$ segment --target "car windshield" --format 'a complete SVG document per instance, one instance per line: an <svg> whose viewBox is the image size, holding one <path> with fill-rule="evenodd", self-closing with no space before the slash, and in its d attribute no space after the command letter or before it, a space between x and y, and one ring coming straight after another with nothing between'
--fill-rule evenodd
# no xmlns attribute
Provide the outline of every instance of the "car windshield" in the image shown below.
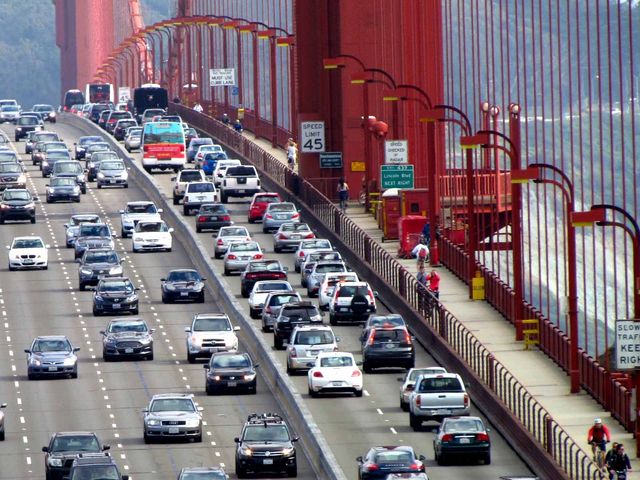
<svg viewBox="0 0 640 480"><path fill-rule="evenodd" d="M140 333L147 332L148 330L146 323L141 321L122 322L120 321L111 323L108 330L109 333L132 332L136 332Z"/></svg>
<svg viewBox="0 0 640 480"><path fill-rule="evenodd" d="M84 216L72 216L70 220L70 224L73 225L78 225L82 223L97 223L99 220L99 216L95 215L96 216L86 216L82 215Z"/></svg>
<svg viewBox="0 0 640 480"><path fill-rule="evenodd" d="M404 326L405 324L403 318L399 315L390 315L386 316L374 316L370 317L368 324L373 327L378 326L388 325L399 326Z"/></svg>
<svg viewBox="0 0 640 480"><path fill-rule="evenodd" d="M50 186L55 187L59 187L63 186L66 187L73 186L77 185L75 178L55 177L51 179Z"/></svg>
<svg viewBox="0 0 640 480"><path fill-rule="evenodd" d="M211 317L209 318L205 317L203 318L197 318L194 323L193 327L193 331L232 331L231 325L228 319L223 317Z"/></svg>
<svg viewBox="0 0 640 480"><path fill-rule="evenodd" d="M390 329L392 330L376 329L373 338L375 343L395 342L400 341L406 341L406 331L402 329Z"/></svg>
<svg viewBox="0 0 640 480"><path fill-rule="evenodd" d="M80 229L79 236L107 237L111 236L108 226L104 225L82 224Z"/></svg>
<svg viewBox="0 0 640 480"><path fill-rule="evenodd" d="M213 183L192 183L188 185L188 193L199 193L214 192L215 190Z"/></svg>
<svg viewBox="0 0 640 480"><path fill-rule="evenodd" d="M122 280L118 280L116 281L101 281L100 286L98 290L101 292L121 292L132 293L134 292L134 288L131 282Z"/></svg>
<svg viewBox="0 0 640 480"><path fill-rule="evenodd" d="M57 150L53 150L55 151L48 151L47 154L47 161L50 163L54 163L60 161L70 160L70 155L65 151Z"/></svg>
<svg viewBox="0 0 640 480"><path fill-rule="evenodd" d="M278 261L266 262L262 261L260 262L251 262L249 265L249 271L281 271L282 267Z"/></svg>
<svg viewBox="0 0 640 480"><path fill-rule="evenodd" d="M229 248L229 251L236 251L234 252L243 251L258 251L259 249L258 244L254 242L249 242L245 243L236 243L232 244Z"/></svg>
<svg viewBox="0 0 640 480"><path fill-rule="evenodd" d="M257 283L254 291L263 292L283 290L292 290L291 285L287 282L266 282L262 283Z"/></svg>
<svg viewBox="0 0 640 480"><path fill-rule="evenodd" d="M226 214L228 213L225 206L223 205L215 204L217 205L205 205L207 204L200 206L199 213L207 213Z"/></svg>
<svg viewBox="0 0 640 480"><path fill-rule="evenodd" d="M116 465L85 465L87 466L77 467L73 470L73 474L70 480L119 480L120 478Z"/></svg>
<svg viewBox="0 0 640 480"><path fill-rule="evenodd" d="M66 150L66 146L64 143L60 142L47 142L43 144L42 148L44 151L57 150L55 149L62 150Z"/></svg>
<svg viewBox="0 0 640 480"><path fill-rule="evenodd" d="M413 463L413 456L410 452L406 451L400 451L396 450L394 451L385 451L377 453L375 456L374 462L377 464L399 463L408 464Z"/></svg>
<svg viewBox="0 0 640 480"><path fill-rule="evenodd" d="M53 442L50 451L53 452L100 452L101 450L100 446L97 440L94 436L81 435L75 436L66 435L56 437Z"/></svg>
<svg viewBox="0 0 640 480"><path fill-rule="evenodd" d="M0 163L0 173L21 173L22 169L20 165L11 163Z"/></svg>
<svg viewBox="0 0 640 480"><path fill-rule="evenodd" d="M54 111L54 108L50 105L36 105L33 110L37 112L50 112Z"/></svg>
<svg viewBox="0 0 640 480"><path fill-rule="evenodd" d="M484 432L485 430L483 425L481 421L476 419L458 419L454 420L448 419L445 423L443 429L445 433L451 433L462 432L469 433Z"/></svg>
<svg viewBox="0 0 640 480"><path fill-rule="evenodd" d="M110 149L108 144L92 144L87 147L87 151L91 152L95 152L103 150L108 150Z"/></svg>
<svg viewBox="0 0 640 480"><path fill-rule="evenodd" d="M95 251L89 250L86 254L84 261L85 264L105 263L108 264L118 264L119 260L116 251Z"/></svg>
<svg viewBox="0 0 640 480"><path fill-rule="evenodd" d="M19 107L10 105L6 105L8 106L2 106L1 109L2 111L7 112L15 112L19 111Z"/></svg>
<svg viewBox="0 0 640 480"><path fill-rule="evenodd" d="M430 393L459 392L464 392L463 387L460 381L455 377L436 376L421 379L419 392Z"/></svg>
<svg viewBox="0 0 640 480"><path fill-rule="evenodd" d="M200 281L200 276L197 272L193 271L172 271L167 278L167 281L172 282L195 282Z"/></svg>
<svg viewBox="0 0 640 480"><path fill-rule="evenodd" d="M100 152L96 152L96 153L92 155L92 161L95 163L101 162L109 160L119 160L119 159L118 155L114 152L108 151L102 151Z"/></svg>
<svg viewBox="0 0 640 480"><path fill-rule="evenodd" d="M279 306L296 301L299 301L299 296L295 294L290 295L276 295L272 296L269 302L269 306Z"/></svg>
<svg viewBox="0 0 640 480"><path fill-rule="evenodd" d="M320 365L322 367L346 367L353 366L353 359L348 356L336 356L334 357L327 357L321 358Z"/></svg>
<svg viewBox="0 0 640 480"><path fill-rule="evenodd" d="M83 172L82 166L78 163L72 162L74 163L60 163L56 165L55 170L56 173L72 173L79 174Z"/></svg>
<svg viewBox="0 0 640 480"><path fill-rule="evenodd" d="M309 261L330 260L340 260L341 258L339 253L331 251L332 252L315 252L309 255Z"/></svg>
<svg viewBox="0 0 640 480"><path fill-rule="evenodd" d="M18 125L38 125L39 122L37 118L33 116L23 116L25 117L20 117L17 122Z"/></svg>
<svg viewBox="0 0 640 480"><path fill-rule="evenodd" d="M37 248L44 248L44 245L41 239L16 239L13 244L14 249Z"/></svg>
<svg viewBox="0 0 640 480"><path fill-rule="evenodd" d="M182 411L185 412L196 412L195 407L191 399L186 399L178 398L176 399L157 399L152 402L150 410L152 412Z"/></svg>
<svg viewBox="0 0 640 480"><path fill-rule="evenodd" d="M310 229L307 224L301 223L286 223L281 226L281 231L294 232L310 231Z"/></svg>
<svg viewBox="0 0 640 480"><path fill-rule="evenodd" d="M103 161L100 164L100 169L103 170L124 170L125 168L123 162Z"/></svg>
<svg viewBox="0 0 640 480"><path fill-rule="evenodd" d="M128 213L157 213L157 210L154 204L128 204L126 211Z"/></svg>
<svg viewBox="0 0 640 480"><path fill-rule="evenodd" d="M71 352L72 348L68 340L64 339L43 339L35 341L31 350L33 352Z"/></svg>
<svg viewBox="0 0 640 480"><path fill-rule="evenodd" d="M187 472L182 474L179 480L226 480L227 476L221 472L216 472L210 471L212 472Z"/></svg>
<svg viewBox="0 0 640 480"><path fill-rule="evenodd" d="M311 345L309 346L317 345L330 344L334 342L333 335L328 331L302 331L297 333L297 337L294 342L294 343L302 345Z"/></svg>
<svg viewBox="0 0 640 480"><path fill-rule="evenodd" d="M18 162L18 158L16 154L14 152L8 151L3 151L1 152L0 153L0 161L5 162Z"/></svg>
<svg viewBox="0 0 640 480"><path fill-rule="evenodd" d="M211 145L203 145L199 147L199 153L203 154L206 152L212 152L216 151L216 150L215 146Z"/></svg>
<svg viewBox="0 0 640 480"><path fill-rule="evenodd" d="M287 429L284 425L251 425L246 427L243 440L249 442L285 442L289 441L289 435Z"/></svg>
<svg viewBox="0 0 640 480"><path fill-rule="evenodd" d="M20 200L27 201L31 200L31 196L29 192L27 191L5 191L2 197L4 201L16 200Z"/></svg>
<svg viewBox="0 0 640 480"><path fill-rule="evenodd" d="M331 244L329 240L323 239L317 239L313 240L306 240L301 243L301 250L307 249L330 249L332 248Z"/></svg>
<svg viewBox="0 0 640 480"><path fill-rule="evenodd" d="M342 264L336 263L337 264L331 263L333 264L317 264L315 269L315 273L341 272L346 271L346 267Z"/></svg>
<svg viewBox="0 0 640 480"><path fill-rule="evenodd" d="M249 236L248 231L243 227L234 227L232 228L225 228L221 229L219 234L221 237L232 236Z"/></svg>
<svg viewBox="0 0 640 480"><path fill-rule="evenodd" d="M308 320L312 317L318 315L317 309L313 305L308 307L298 307L286 308L282 313L281 311L282 316L291 319L295 319Z"/></svg>
<svg viewBox="0 0 640 480"><path fill-rule="evenodd" d="M57 134L53 133L45 133L39 132L36 134L34 134L34 141L37 142L43 142L56 141L57 139Z"/></svg>
<svg viewBox="0 0 640 480"><path fill-rule="evenodd" d="M168 228L164 222L139 222L136 227L136 232L167 232Z"/></svg>
<svg viewBox="0 0 640 480"><path fill-rule="evenodd" d="M231 167L227 169L227 176L231 177L234 176L257 176L256 172L255 167L251 166L234 166L236 167Z"/></svg>
<svg viewBox="0 0 640 480"><path fill-rule="evenodd" d="M193 139L191 143L191 147L196 149L204 145L212 145L213 143L212 139L210 138L200 138L196 139Z"/></svg>
<svg viewBox="0 0 640 480"><path fill-rule="evenodd" d="M87 137L81 137L79 140L79 145L84 146L88 145L89 144L98 142L102 142L104 140L100 137L96 136L91 136Z"/></svg>
<svg viewBox="0 0 640 480"><path fill-rule="evenodd" d="M198 170L190 170L188 171L182 171L181 175L180 176L180 181L185 182L200 180L202 179L202 175L200 171Z"/></svg>
<svg viewBox="0 0 640 480"><path fill-rule="evenodd" d="M342 286L339 292L341 297L352 297L356 295L361 295L368 296L368 288L365 286Z"/></svg>
<svg viewBox="0 0 640 480"><path fill-rule="evenodd" d="M429 368L421 369L413 369L410 375L409 376L408 380L413 381L417 381L418 377L424 374L443 373L444 373L444 369L437 367L433 369Z"/></svg>
<svg viewBox="0 0 640 480"><path fill-rule="evenodd" d="M293 204L283 203L279 204L275 203L277 204L271 204L269 207L269 211L272 212L295 212L296 210L294 205Z"/></svg>
<svg viewBox="0 0 640 480"><path fill-rule="evenodd" d="M211 366L214 368L246 368L251 366L251 363L248 358L244 355L217 355L212 357Z"/></svg>

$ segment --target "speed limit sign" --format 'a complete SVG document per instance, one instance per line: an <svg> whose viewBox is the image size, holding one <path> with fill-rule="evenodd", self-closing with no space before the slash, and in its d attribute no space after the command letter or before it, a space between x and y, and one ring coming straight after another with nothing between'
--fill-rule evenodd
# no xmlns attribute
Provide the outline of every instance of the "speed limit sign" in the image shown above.
<svg viewBox="0 0 640 480"><path fill-rule="evenodd" d="M307 153L314 153L325 152L325 125L323 121L309 121L305 122L301 122L300 133L300 139L301 151Z"/></svg>

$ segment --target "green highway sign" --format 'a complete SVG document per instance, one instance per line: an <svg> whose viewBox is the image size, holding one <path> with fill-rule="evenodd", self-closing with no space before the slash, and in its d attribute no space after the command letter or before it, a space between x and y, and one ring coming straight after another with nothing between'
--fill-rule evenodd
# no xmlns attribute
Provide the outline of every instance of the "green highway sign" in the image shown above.
<svg viewBox="0 0 640 480"><path fill-rule="evenodd" d="M414 165L381 165L381 189L414 189Z"/></svg>
<svg viewBox="0 0 640 480"><path fill-rule="evenodd" d="M342 152L325 152L319 154L320 160L320 169L333 168L342 168L343 166Z"/></svg>

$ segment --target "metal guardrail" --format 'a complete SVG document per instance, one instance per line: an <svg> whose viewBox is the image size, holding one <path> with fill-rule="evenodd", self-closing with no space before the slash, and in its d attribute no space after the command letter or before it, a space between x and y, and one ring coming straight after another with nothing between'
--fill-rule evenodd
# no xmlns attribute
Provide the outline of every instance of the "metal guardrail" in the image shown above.
<svg viewBox="0 0 640 480"><path fill-rule="evenodd" d="M288 197L295 198L314 219L307 217L314 226L348 250L351 258L360 260L356 269L367 273L364 277L388 294L395 296L393 304L410 315L409 325L423 345L429 345L431 353L444 363L452 363L465 371L462 376L471 381L472 389L486 389L488 395L473 397L494 424L503 426L502 432L526 460L534 471L543 478L562 478L603 480L604 476L590 458L527 390L458 319L435 300L425 301L414 275L410 274L398 261L337 208L335 204L310 184L291 171L287 166L252 142L216 120L179 105L171 105L172 110L193 126L208 133L230 149L256 166L275 188ZM510 424L509 413L513 415L515 422Z"/></svg>

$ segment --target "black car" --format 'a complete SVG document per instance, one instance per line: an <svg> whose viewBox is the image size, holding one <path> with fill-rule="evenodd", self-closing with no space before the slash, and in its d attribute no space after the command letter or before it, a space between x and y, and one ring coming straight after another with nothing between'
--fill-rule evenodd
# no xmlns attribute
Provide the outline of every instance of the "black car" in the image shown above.
<svg viewBox="0 0 640 480"><path fill-rule="evenodd" d="M106 249L90 249L85 251L81 259L76 260L79 264L78 274L79 280L79 290L85 291L87 286L96 286L101 279L111 277L120 277L123 273L122 263L124 260L120 259L116 251L112 249L104 248Z"/></svg>
<svg viewBox="0 0 640 480"><path fill-rule="evenodd" d="M359 339L362 345L366 341L372 328L381 327L406 327L406 323L401 315L397 314L371 314L363 326Z"/></svg>
<svg viewBox="0 0 640 480"><path fill-rule="evenodd" d="M129 480L129 475L121 475L117 465L114 459L106 453L99 454L91 453L81 453L74 459L67 480L105 479L112 480Z"/></svg>
<svg viewBox="0 0 640 480"><path fill-rule="evenodd" d="M466 460L480 458L486 466L491 463L491 444L488 430L480 417L464 416L462 417L449 417L444 419L438 429L433 441L435 458L439 466L447 464L449 459L453 457Z"/></svg>
<svg viewBox="0 0 640 480"><path fill-rule="evenodd" d="M152 333L156 330L148 328L147 324L143 319L137 318L131 319L115 319L110 322L106 330L100 332L103 336L103 361L109 361L118 358L141 358L149 360L153 360L154 356L153 341Z"/></svg>
<svg viewBox="0 0 640 480"><path fill-rule="evenodd" d="M75 251L74 258L81 258L87 249L107 248L114 249L114 244L111 231L108 225L103 223L82 223L79 228L74 245Z"/></svg>
<svg viewBox="0 0 640 480"><path fill-rule="evenodd" d="M48 446L41 447L44 453L45 473L47 480L60 480L68 475L74 460L80 453L100 453L110 449L110 445L102 444L95 433L89 432L59 432L52 435Z"/></svg>
<svg viewBox="0 0 640 480"><path fill-rule="evenodd" d="M261 414L250 414L242 430L241 436L234 439L237 444L235 458L235 468L238 478L246 478L249 472L284 472L290 477L297 477L297 467L296 450L294 443L298 441L297 437L292 436L285 421L278 414L265 413Z"/></svg>
<svg viewBox="0 0 640 480"><path fill-rule="evenodd" d="M22 138L27 136L28 132L33 131L40 127L40 123L38 119L34 116L24 115L19 117L16 123L15 131L14 136L16 142Z"/></svg>
<svg viewBox="0 0 640 480"><path fill-rule="evenodd" d="M358 480L379 479L386 479L389 474L400 473L417 473L426 471L424 463L425 459L423 455L417 456L411 446L379 446L371 448L367 454L363 457L357 457L358 467Z"/></svg>
<svg viewBox="0 0 640 480"><path fill-rule="evenodd" d="M211 395L220 391L227 390L243 390L249 393L255 394L257 390L256 369L258 365L254 364L250 356L246 353L242 353L221 352L219 353L214 353L208 363L204 365L205 373L205 387L207 395Z"/></svg>
<svg viewBox="0 0 640 480"><path fill-rule="evenodd" d="M111 106L109 104L101 103L97 103L92 105L89 115L89 119L95 123L98 123L100 117L103 111L110 110Z"/></svg>
<svg viewBox="0 0 640 480"><path fill-rule="evenodd" d="M257 281L268 280L287 280L287 273L288 269L281 264L279 260L253 260L248 263L245 269L241 274L241 294L244 298L248 298L253 287Z"/></svg>
<svg viewBox="0 0 640 480"><path fill-rule="evenodd" d="M137 121L132 118L130 119L120 119L116 124L113 130L113 134L115 139L119 141L123 141L128 128L138 126Z"/></svg>
<svg viewBox="0 0 640 480"><path fill-rule="evenodd" d="M196 129L192 127L191 127L184 129L185 141L185 147L188 147L192 139L198 138L199 136Z"/></svg>
<svg viewBox="0 0 640 480"><path fill-rule="evenodd" d="M137 293L138 290L127 277L113 277L100 280L95 290L93 298L93 315L98 316L107 313L117 313L128 312L136 316L139 312L138 305L139 300Z"/></svg>
<svg viewBox="0 0 640 480"><path fill-rule="evenodd" d="M162 303L171 303L184 300L193 301L200 303L204 303L205 299L204 286L203 282L207 279L201 277L199 273L195 270L187 269L179 269L170 271L167 277L161 279L162 299Z"/></svg>
<svg viewBox="0 0 640 480"><path fill-rule="evenodd" d="M80 137L77 143L74 143L75 149L75 159L78 160L85 158L85 151L88 145L95 143L104 143L103 137L92 135L88 136L84 136Z"/></svg>
<svg viewBox="0 0 640 480"><path fill-rule="evenodd" d="M33 106L33 111L39 113L42 117L42 121L48 121L51 123L56 123L57 117L55 109L52 105L44 104L38 104Z"/></svg>
<svg viewBox="0 0 640 480"><path fill-rule="evenodd" d="M67 201L80 202L81 193L81 189L74 177L55 177L50 180L50 183L45 186L47 187L46 194L46 203L53 203L59 201Z"/></svg>
<svg viewBox="0 0 640 480"><path fill-rule="evenodd" d="M413 338L405 327L398 326L392 327L383 326L371 328L366 339L362 344L363 366L364 373L370 373L373 368L381 368L396 367L408 369L414 368L415 362L415 348L413 342Z"/></svg>
<svg viewBox="0 0 640 480"><path fill-rule="evenodd" d="M309 301L303 301L287 304L282 306L273 326L274 340L274 347L279 350L284 348L284 342L288 341L294 328L300 325L313 325L322 324L323 321L322 316L315 304Z"/></svg>
<svg viewBox="0 0 640 480"><path fill-rule="evenodd" d="M45 178L50 176L52 172L54 165L59 161L72 161L71 156L67 150L48 150L45 155L41 162L40 166L42 171L42 177Z"/></svg>
<svg viewBox="0 0 640 480"><path fill-rule="evenodd" d="M133 119L130 112L122 111L112 110L105 120L104 127L106 131L112 134L118 121L118 120L129 119Z"/></svg>
<svg viewBox="0 0 640 480"><path fill-rule="evenodd" d="M26 177L24 174L24 170L21 164L16 162L8 162L0 161L0 190L3 190L7 188L26 188Z"/></svg>
<svg viewBox="0 0 640 480"><path fill-rule="evenodd" d="M32 224L36 224L36 210L34 201L35 199L27 189L5 189L0 202L0 224L4 224L6 220L29 220Z"/></svg>
<svg viewBox="0 0 640 480"><path fill-rule="evenodd" d="M196 231L200 232L207 229L216 231L223 227L232 225L230 214L225 205L221 204L202 204L199 209L196 215Z"/></svg>

